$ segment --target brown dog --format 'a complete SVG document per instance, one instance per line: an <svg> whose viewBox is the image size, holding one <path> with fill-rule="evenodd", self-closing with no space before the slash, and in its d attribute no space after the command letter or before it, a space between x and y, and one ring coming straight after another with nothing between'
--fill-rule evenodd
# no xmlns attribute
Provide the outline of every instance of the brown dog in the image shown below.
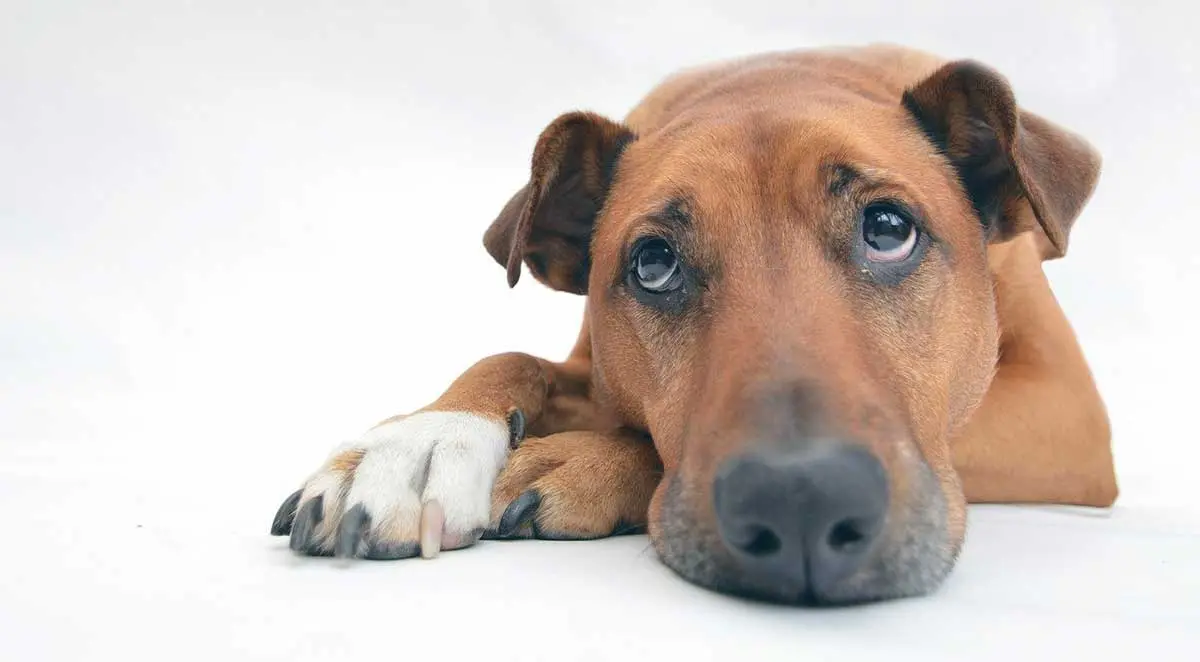
<svg viewBox="0 0 1200 662"><path fill-rule="evenodd" d="M396 558L468 546L486 533L496 537L593 538L646 527L663 562L691 581L724 591L789 602L842 603L924 593L949 572L964 537L966 502L1042 502L1108 506L1116 499L1107 417L1080 348L1042 273L1041 261L1064 256L1071 227L1097 182L1101 159L1084 140L1018 107L1004 78L977 63L949 62L907 49L877 46L764 55L680 74L660 85L621 124L590 113L568 113L551 123L535 144L530 181L508 203L485 235L485 246L516 284L523 262L535 278L555 289L588 295L587 311L575 350L563 364L514 353L476 363L433 404L407 417L390 418L338 452L282 506L272 529L301 553Z"/></svg>

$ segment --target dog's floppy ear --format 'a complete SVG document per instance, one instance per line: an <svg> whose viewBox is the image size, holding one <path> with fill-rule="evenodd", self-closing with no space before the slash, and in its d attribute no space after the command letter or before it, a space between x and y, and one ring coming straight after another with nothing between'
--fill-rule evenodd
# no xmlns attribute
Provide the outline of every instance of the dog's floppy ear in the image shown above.
<svg viewBox="0 0 1200 662"><path fill-rule="evenodd" d="M1084 139L1036 115L1019 109L1006 78L987 67L969 60L948 63L904 94L904 104L953 165L990 237L1002 240L1033 229L1032 213L1050 245L1043 244L1045 260L1064 256L1071 227L1096 186L1101 166L1100 155Z"/></svg>
<svg viewBox="0 0 1200 662"><path fill-rule="evenodd" d="M541 134L535 146L529 182L512 197L484 235L484 245L495 260L507 269L509 286L514 286L519 279L521 262L525 262L534 276L554 289L586 295L590 260L590 241L595 220L604 204L621 152L634 136L625 126L592 113L572 112L558 117Z"/></svg>

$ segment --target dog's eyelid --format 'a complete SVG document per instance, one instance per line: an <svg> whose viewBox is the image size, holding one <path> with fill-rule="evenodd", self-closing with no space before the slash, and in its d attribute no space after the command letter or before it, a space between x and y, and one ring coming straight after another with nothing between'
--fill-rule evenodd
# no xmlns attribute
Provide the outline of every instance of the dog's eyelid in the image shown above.
<svg viewBox="0 0 1200 662"><path fill-rule="evenodd" d="M893 195L892 197L882 198L879 201L893 206L897 208L911 220L919 231L929 239L937 241L938 237L931 226L927 216L924 212L920 205L914 204L902 198Z"/></svg>
<svg viewBox="0 0 1200 662"><path fill-rule="evenodd" d="M693 219L689 209L691 204L685 197L677 196L669 200L656 210L643 217L641 222L632 229L625 244L628 255L641 243L651 239L661 239L671 244L676 251L683 252L690 240L693 230Z"/></svg>
<svg viewBox="0 0 1200 662"><path fill-rule="evenodd" d="M943 250L948 250L937 229L933 227L927 214L923 211L922 207L897 196L888 196L869 201L863 206L864 210L872 204L886 204L896 207L911 221L923 237L923 241L927 242Z"/></svg>
<svg viewBox="0 0 1200 662"><path fill-rule="evenodd" d="M643 225L635 230L631 235L627 245L631 249L641 242L653 239L660 239L675 244L676 242L676 234L670 231L670 228L652 222Z"/></svg>
<svg viewBox="0 0 1200 662"><path fill-rule="evenodd" d="M883 196L868 198L862 206L865 209L874 206L885 206L892 207L911 220L919 226L923 226L923 216L918 208L900 197L892 195L885 195Z"/></svg>

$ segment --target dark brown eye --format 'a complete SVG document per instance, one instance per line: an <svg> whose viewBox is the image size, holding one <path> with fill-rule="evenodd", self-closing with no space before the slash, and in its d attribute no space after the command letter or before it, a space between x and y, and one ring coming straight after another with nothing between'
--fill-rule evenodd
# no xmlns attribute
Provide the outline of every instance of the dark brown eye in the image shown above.
<svg viewBox="0 0 1200 662"><path fill-rule="evenodd" d="M658 293L668 292L679 288L683 280L679 277L679 267L676 255L672 247L666 240L655 238L642 241L636 248L633 256L632 265L633 274L639 286L649 292Z"/></svg>
<svg viewBox="0 0 1200 662"><path fill-rule="evenodd" d="M866 248L865 253L868 259L875 262L900 262L911 256L917 243L919 232L912 220L901 210L890 204L874 204L864 209L862 223L862 238Z"/></svg>

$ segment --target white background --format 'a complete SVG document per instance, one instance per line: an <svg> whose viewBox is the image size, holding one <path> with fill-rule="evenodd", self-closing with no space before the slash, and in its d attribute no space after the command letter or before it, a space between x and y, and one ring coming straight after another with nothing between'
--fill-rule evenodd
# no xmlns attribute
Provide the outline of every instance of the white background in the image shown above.
<svg viewBox="0 0 1200 662"><path fill-rule="evenodd" d="M862 3L838 2L217 2L0 0L0 514L0 659L432 658L659 658L970 659L1130 653L1166 660L1200 648L1200 512L1196 504L1199 236L1195 194L1200 137L1197 41L1187 2ZM575 338L582 300L546 290L527 278L513 292L481 246L482 231L525 176L538 131L561 111L585 107L619 117L660 78L679 67L763 50L878 40L983 60L1009 75L1022 105L1087 135L1107 159L1099 190L1076 227L1069 257L1047 269L1088 355L1111 412L1122 497L1112 514L1033 508L977 508L961 566L943 590L929 598L840 611L780 609L734 601L689 586L658 565L641 536L599 543L492 543L429 562L338 564L293 558L265 531L276 506L333 446L381 418L421 406L478 357L511 349L562 358Z"/></svg>

